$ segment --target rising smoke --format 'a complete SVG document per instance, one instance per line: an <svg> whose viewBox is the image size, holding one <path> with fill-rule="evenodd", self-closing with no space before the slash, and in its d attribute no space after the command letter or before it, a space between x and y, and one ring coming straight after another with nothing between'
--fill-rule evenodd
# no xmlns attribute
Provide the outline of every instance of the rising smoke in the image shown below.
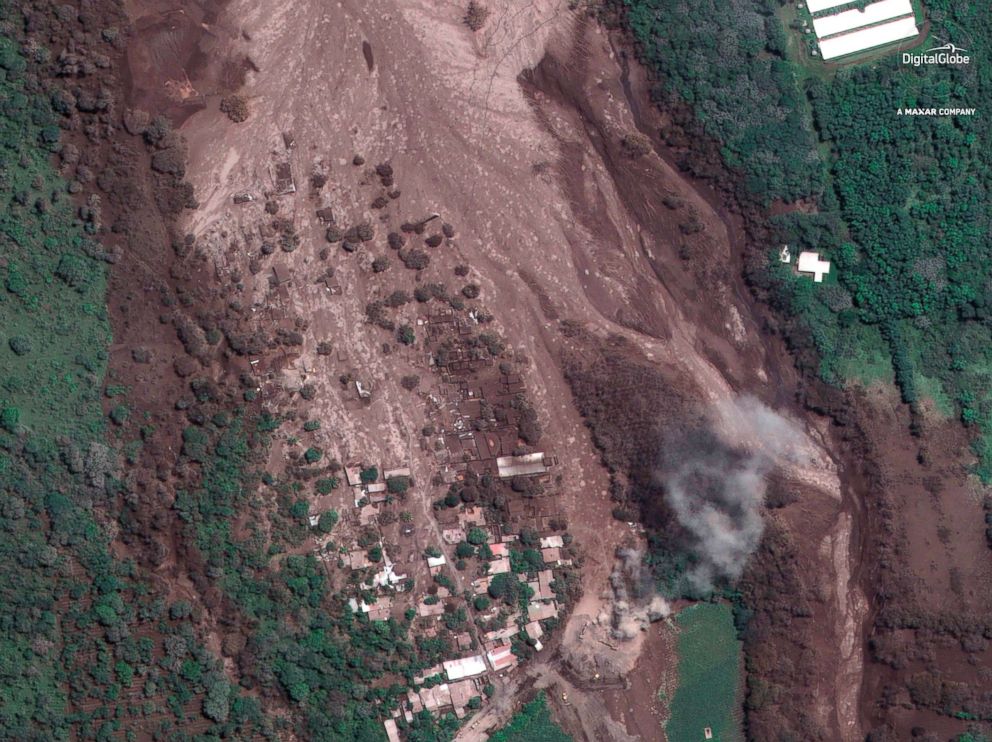
<svg viewBox="0 0 992 742"><path fill-rule="evenodd" d="M691 586L702 594L710 592L717 581L733 581L739 578L748 558L758 546L764 530L762 511L768 477L778 464L795 460L805 435L798 426L750 396L718 404L714 409L708 427L670 436L666 442L664 459L659 475L664 486L666 501L691 538L690 550L698 558L687 574Z"/></svg>
<svg viewBox="0 0 992 742"><path fill-rule="evenodd" d="M613 594L612 632L615 638L627 640L635 636L652 622L668 616L671 612L670 606L664 598L656 593L654 579L650 571L645 565L643 551L631 548L622 548L617 551L617 561L610 578L610 583Z"/></svg>

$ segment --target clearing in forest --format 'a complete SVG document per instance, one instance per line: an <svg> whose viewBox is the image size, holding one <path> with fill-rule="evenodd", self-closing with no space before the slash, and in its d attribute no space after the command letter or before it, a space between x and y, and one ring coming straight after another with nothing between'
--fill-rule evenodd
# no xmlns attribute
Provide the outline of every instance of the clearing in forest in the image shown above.
<svg viewBox="0 0 992 742"><path fill-rule="evenodd" d="M730 607L723 604L702 603L685 608L676 618L679 633L677 642L678 658L678 685L671 707L671 717L665 729L670 742L686 742L705 739L704 729L709 728L712 732L712 740L723 742L741 739L737 699L739 690L741 642L737 639Z"/></svg>

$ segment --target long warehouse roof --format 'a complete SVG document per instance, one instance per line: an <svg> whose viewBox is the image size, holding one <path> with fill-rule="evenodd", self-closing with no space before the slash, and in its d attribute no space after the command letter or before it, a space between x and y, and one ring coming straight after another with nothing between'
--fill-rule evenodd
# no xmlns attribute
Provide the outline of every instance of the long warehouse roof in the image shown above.
<svg viewBox="0 0 992 742"><path fill-rule="evenodd" d="M866 50L904 39L916 36L918 31L914 18L909 17L842 35L820 41L820 49L823 60L828 60Z"/></svg>
<svg viewBox="0 0 992 742"><path fill-rule="evenodd" d="M844 5L851 4L855 0L807 0L807 7L810 13L813 13Z"/></svg>
<svg viewBox="0 0 992 742"><path fill-rule="evenodd" d="M814 19L813 24L817 37L821 38L907 15L911 15L913 11L910 0L883 0L865 7L863 11L857 9L841 12L836 14Z"/></svg>

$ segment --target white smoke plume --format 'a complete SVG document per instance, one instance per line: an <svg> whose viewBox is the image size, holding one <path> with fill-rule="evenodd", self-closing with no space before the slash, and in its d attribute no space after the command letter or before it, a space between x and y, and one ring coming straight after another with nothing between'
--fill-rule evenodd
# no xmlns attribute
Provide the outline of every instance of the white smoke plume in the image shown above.
<svg viewBox="0 0 992 742"><path fill-rule="evenodd" d="M680 523L692 537L692 550L698 559L687 574L691 585L702 594L711 591L717 579L733 581L739 578L748 558L758 548L764 529L762 512L768 477L777 464L796 460L797 454L806 442L804 433L796 424L776 413L754 398L745 397L717 404L711 417L712 430L698 430L669 441L661 474L666 500Z"/></svg>
<svg viewBox="0 0 992 742"><path fill-rule="evenodd" d="M622 548L617 551L618 560L609 579L613 593L612 633L615 638L625 640L632 639L640 632L646 629L650 623L667 617L671 612L670 604L661 596L656 594L654 581L649 569L644 566L644 553L640 550L629 548Z"/></svg>

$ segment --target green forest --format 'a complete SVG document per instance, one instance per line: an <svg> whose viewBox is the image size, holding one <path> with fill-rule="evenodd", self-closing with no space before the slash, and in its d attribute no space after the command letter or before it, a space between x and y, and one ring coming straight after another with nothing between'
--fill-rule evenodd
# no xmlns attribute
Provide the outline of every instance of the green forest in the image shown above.
<svg viewBox="0 0 992 742"><path fill-rule="evenodd" d="M185 600L168 600L160 586L132 560L112 553L113 534L134 528L127 502L130 484L126 464L141 440L128 441L124 431L146 430L127 407L128 390L107 378L112 333L106 304L111 257L95 239L72 188L54 169L51 156L62 149L60 123L36 67L48 57L45 49L0 36L0 402L0 568L6 576L0 590L0 740L155 740L284 739L290 726L301 740L384 740L382 713L397 707L417 673L451 652L444 638L414 643L408 636L412 611L401 621L372 622L351 612L344 598L328 589L326 569L312 556L284 556L285 546L299 542L310 525L300 481L280 481L257 469L280 420L257 414L204 378L189 383L197 421L183 432L179 465L195 474L176 494L173 510L186 535L205 560L206 572L245 622L242 687L232 684L219 659L203 645L201 607ZM240 539L231 532L236 509L258 505L259 490L277 502L273 538L262 537L255 522ZM437 719L425 711L402 725L409 741L449 740L459 724L452 713ZM16 11L3 5L0 18L9 30L26 25ZM269 714L267 696L299 712ZM328 491L338 484L329 474L314 485ZM337 517L321 517L320 527L331 530ZM335 466L307 469L308 479ZM34 48L34 60L21 51Z"/></svg>
<svg viewBox="0 0 992 742"><path fill-rule="evenodd" d="M49 158L59 147L59 131L47 97L40 94L16 43L0 37L0 275L0 443L0 569L4 575L0 615L0 738L21 740L132 739L128 730L135 719L166 739L193 739L185 729L193 718L202 740L263 731L257 702L230 688L217 660L196 640L188 610L165 603L139 576L133 564L111 555L109 533L99 514L123 489L120 454L108 441L103 408L110 330L105 304L107 257L86 231L63 181L53 170Z"/></svg>
<svg viewBox="0 0 992 742"><path fill-rule="evenodd" d="M790 322L788 337L799 358L828 383L893 381L921 425L924 400L931 401L936 411L974 428L979 476L992 481L992 272L990 265L989 193L992 168L985 101L992 99L992 16L982 4L934 0L926 3L932 39L950 40L970 51L970 65L904 66L897 54L877 54L858 64L826 64L806 56L800 31L789 26L791 9L777 0L684 1L680 0L624 0L628 24L658 78L654 93L659 102L689 103L704 133L720 143L724 162L739 175L743 195L760 203L814 204L816 208L784 209L773 220L764 261L749 267L749 280ZM822 285L798 277L775 257L781 245L816 250L832 262L832 272ZM899 109L909 108L976 107L975 116L899 116Z"/></svg>

